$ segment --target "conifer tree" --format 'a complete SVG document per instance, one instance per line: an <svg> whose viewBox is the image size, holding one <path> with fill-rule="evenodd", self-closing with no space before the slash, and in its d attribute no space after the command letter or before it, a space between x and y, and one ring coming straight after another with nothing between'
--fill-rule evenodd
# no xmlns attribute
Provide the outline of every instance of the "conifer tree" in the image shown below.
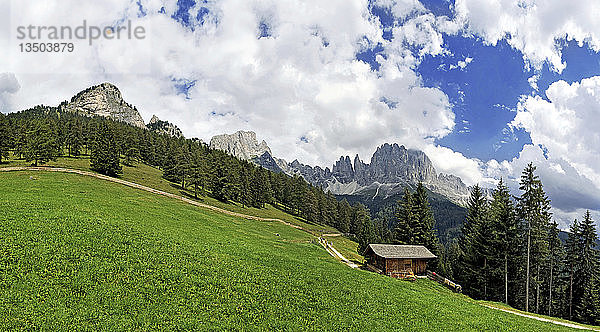
<svg viewBox="0 0 600 332"><path fill-rule="evenodd" d="M557 288L556 285L557 275L560 270L563 259L563 249L562 242L559 237L559 231L557 221L553 221L550 225L550 229L548 235L549 252L548 259L548 305L547 312L550 317L556 312L552 309L555 307Z"/></svg>
<svg viewBox="0 0 600 332"><path fill-rule="evenodd" d="M120 154L118 148L118 143L113 128L105 122L100 122L95 133L92 143L90 154L90 169L99 173L114 177L122 174L122 168L120 164Z"/></svg>
<svg viewBox="0 0 600 332"><path fill-rule="evenodd" d="M492 228L489 235L491 242L491 247L493 250L492 264L499 270L499 274L503 276L499 281L502 285L502 299L507 305L509 302L509 283L513 282L512 278L516 278L516 269L518 265L519 247L519 224L509 190L501 178L493 194L493 199L490 204L489 213L489 218Z"/></svg>
<svg viewBox="0 0 600 332"><path fill-rule="evenodd" d="M580 239L580 223L576 218L572 224L571 224L568 237L565 244L566 250L565 265L567 266L568 276L568 319L572 321L574 312L573 309L573 300L581 297L581 293L578 287L577 281L577 277L579 274L579 264L581 260L580 257L582 249L582 242Z"/></svg>
<svg viewBox="0 0 600 332"><path fill-rule="evenodd" d="M195 148L191 153L190 157L190 161L188 165L189 169L187 173L189 174L189 181L193 188L194 192L194 197L198 199L198 194L200 190L204 191L205 184L206 180L206 164L204 158L204 156L198 148Z"/></svg>
<svg viewBox="0 0 600 332"><path fill-rule="evenodd" d="M38 166L38 163L45 163L51 160L56 160L59 154L59 145L56 140L50 124L44 120L35 120L31 129L27 132L24 156L26 161L29 162L33 161L35 166Z"/></svg>
<svg viewBox="0 0 600 332"><path fill-rule="evenodd" d="M69 120L68 125L68 131L66 135L66 143L68 150L69 156L79 156L84 142L83 126L79 118L73 118Z"/></svg>
<svg viewBox="0 0 600 332"><path fill-rule="evenodd" d="M532 281L536 292L534 297L536 306L536 312L539 312L540 298L540 289L542 282L541 270L548 251L547 234L551 217L550 208L550 202L543 189L542 184L535 172L536 168L531 162L523 172L521 177L519 189L523 191L522 195L517 199L517 209L519 217L524 226L526 243L525 304L525 311L529 311L530 295L530 288Z"/></svg>
<svg viewBox="0 0 600 332"><path fill-rule="evenodd" d="M460 263L459 275L457 277L464 286L465 292L476 298L481 298L483 294L484 281L480 272L482 259L477 246L476 242L479 236L481 226L487 217L488 203L479 186L475 185L472 190L467 205L468 212L461 230L462 232L458 242L460 250L460 255L459 259Z"/></svg>
<svg viewBox="0 0 600 332"><path fill-rule="evenodd" d="M415 243L415 238L413 232L413 226L417 223L416 219L413 195L408 187L406 187L402 199L398 202L398 206L396 214L396 223L394 229L394 237L396 241L402 244L410 244Z"/></svg>
<svg viewBox="0 0 600 332"><path fill-rule="evenodd" d="M598 278L599 259L597 251L595 248L597 239L595 224L588 209L585 214L580 226L580 246L581 250L579 260L580 267L578 276L579 289L583 289L583 293L576 308L577 313L576 317L579 321L590 324L596 324L598 317L598 305L600 304Z"/></svg>
<svg viewBox="0 0 600 332"><path fill-rule="evenodd" d="M337 215L338 213L338 223L337 228L343 233L349 233L350 231L350 206L347 200L343 198L343 200L339 202L337 206L338 210Z"/></svg>
<svg viewBox="0 0 600 332"><path fill-rule="evenodd" d="M10 127L8 121L4 115L0 113L0 163L2 163L3 159L8 159L9 155L9 149L10 151L12 137L11 136Z"/></svg>

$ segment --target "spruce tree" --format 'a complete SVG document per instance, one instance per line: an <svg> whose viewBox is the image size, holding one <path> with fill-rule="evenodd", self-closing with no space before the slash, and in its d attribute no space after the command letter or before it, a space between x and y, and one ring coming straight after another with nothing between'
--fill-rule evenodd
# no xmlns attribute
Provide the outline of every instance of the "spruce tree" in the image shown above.
<svg viewBox="0 0 600 332"><path fill-rule="evenodd" d="M519 189L523 191L522 195L517 198L517 209L519 217L524 226L526 243L525 302L525 310L529 312L530 294L530 287L533 282L536 292L534 297L536 306L536 310L539 314L540 296L540 289L543 279L541 272L543 264L546 259L548 249L547 234L549 227L551 217L550 208L550 202L543 189L542 184L535 172L536 168L531 162L523 172L521 177Z"/></svg>
<svg viewBox="0 0 600 332"><path fill-rule="evenodd" d="M413 197L414 199L415 214L416 218L416 223L413 227L413 232L415 235L415 243L413 244L423 245L429 249L434 255L438 256L440 255L439 248L439 240L435 231L435 220L431 208L427 192L424 185L420 182L419 182ZM430 266L433 270L439 270L438 267L439 260L437 258L431 261Z"/></svg>
<svg viewBox="0 0 600 332"><path fill-rule="evenodd" d="M12 137L11 136L10 127L7 118L0 112L0 163L2 163L3 159L8 159L9 155L9 149L10 151Z"/></svg>
<svg viewBox="0 0 600 332"><path fill-rule="evenodd" d="M93 139L90 154L90 169L99 173L114 177L122 174L122 168L120 164L120 154L118 149L118 145L113 128L104 121L101 121L98 126Z"/></svg>
<svg viewBox="0 0 600 332"><path fill-rule="evenodd" d="M561 269L564 253L562 243L559 237L559 231L557 221L553 221L550 226L550 229L548 235L548 242L549 246L548 255L548 305L547 312L550 317L556 313L554 309L557 295L559 288L556 286L558 273Z"/></svg>
<svg viewBox="0 0 600 332"><path fill-rule="evenodd" d="M29 162L33 161L35 166L37 166L39 162L43 164L51 160L56 160L59 154L59 145L50 123L43 120L36 120L30 129L27 133L24 155L26 161Z"/></svg>
<svg viewBox="0 0 600 332"><path fill-rule="evenodd" d="M580 246L581 250L579 258L580 267L578 276L579 289L583 289L583 293L576 308L576 317L579 321L590 324L595 324L598 318L599 292L598 278L599 258L596 248L597 237L595 224L588 209L585 214L580 226Z"/></svg>
<svg viewBox="0 0 600 332"><path fill-rule="evenodd" d="M341 199L343 200L339 202L337 206L338 221L337 228L343 233L349 233L350 231L350 211L351 209L349 204L347 200L345 199Z"/></svg>
<svg viewBox="0 0 600 332"><path fill-rule="evenodd" d="M413 232L413 226L417 223L416 219L413 195L408 187L406 187L402 199L398 203L396 215L396 221L394 229L394 238L396 242L403 244L411 244L415 242L415 238Z"/></svg>
<svg viewBox="0 0 600 332"><path fill-rule="evenodd" d="M205 184L207 175L206 174L206 165L204 157L200 149L196 148L191 152L190 161L188 165L189 169L187 173L189 174L189 181L193 188L194 192L194 197L197 198L200 190L204 191Z"/></svg>
<svg viewBox="0 0 600 332"><path fill-rule="evenodd" d="M487 216L488 203L479 186L475 185L472 190L467 205L468 212L461 230L462 232L458 242L460 250L460 265L458 273L458 278L464 286L465 292L476 298L482 298L484 289L484 282L481 270L483 260L478 249L477 241L480 234L480 229Z"/></svg>
<svg viewBox="0 0 600 332"><path fill-rule="evenodd" d="M492 228L489 235L493 254L491 258L493 264L503 278L497 282L503 286L501 299L507 304L509 304L509 284L513 283L516 276L516 269L518 265L519 253L519 225L514 205L508 188L504 183L501 178L498 184L492 195L493 199L490 204L489 211L489 218Z"/></svg>
<svg viewBox="0 0 600 332"><path fill-rule="evenodd" d="M573 308L574 306L574 300L581 298L581 293L578 287L578 280L582 249L581 233L580 229L581 229L579 221L576 218L571 225L566 243L566 252L565 263L568 273L568 319L572 321L574 312Z"/></svg>

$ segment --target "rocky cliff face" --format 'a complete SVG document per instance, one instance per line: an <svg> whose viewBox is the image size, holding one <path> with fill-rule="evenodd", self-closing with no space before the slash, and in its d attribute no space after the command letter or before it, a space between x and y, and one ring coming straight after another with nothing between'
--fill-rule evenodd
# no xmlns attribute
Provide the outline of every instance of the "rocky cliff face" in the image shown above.
<svg viewBox="0 0 600 332"><path fill-rule="evenodd" d="M181 130L176 126L169 122L161 120L154 114L150 121L146 127L150 130L156 132L160 134L165 134L177 138L182 138L183 134Z"/></svg>
<svg viewBox="0 0 600 332"><path fill-rule="evenodd" d="M469 194L469 188L457 176L442 174L437 174L436 170L430 160L423 151L407 149L404 146L386 143L378 148L373 155L369 164L363 162L357 154L354 159L354 165L350 160L350 156L342 157L334 164L331 173L328 168L324 170L319 167L313 167L301 164L296 161L290 164L291 168L297 170L307 181L327 189L338 195L351 195L373 190L376 195L387 196L397 194L405 185L414 185L421 181L431 190L447 197L456 203L465 204Z"/></svg>
<svg viewBox="0 0 600 332"><path fill-rule="evenodd" d="M272 171L283 172L289 175L298 174L314 185L322 187L337 195L347 195L362 194L373 191L374 195L384 197L396 195L402 191L405 186L412 186L420 182L424 184L432 191L440 194L461 205L465 205L469 195L469 189L459 177L438 173L426 154L419 150L406 149L403 145L385 143L377 149L371 158L370 163L363 162L357 154L352 162L349 156L343 156L335 163L331 169L305 165L296 160L290 163L273 157L270 149L263 140L259 145L254 132L239 132L232 135L225 135L215 136L211 141L211 147L220 149L240 158L250 160Z"/></svg>
<svg viewBox="0 0 600 332"><path fill-rule="evenodd" d="M248 131L239 131L231 135L225 134L216 136L211 139L210 144L210 148L221 150L241 159L248 160L252 160L253 158L260 157L266 152L272 156L271 151L264 139L260 144L257 140L256 133Z"/></svg>
<svg viewBox="0 0 600 332"><path fill-rule="evenodd" d="M104 83L99 85L90 87L74 96L68 104L60 106L66 111L76 112L83 115L90 116L102 116L110 118L117 121L121 121L141 128L147 128L137 109L124 101L118 88L110 83Z"/></svg>

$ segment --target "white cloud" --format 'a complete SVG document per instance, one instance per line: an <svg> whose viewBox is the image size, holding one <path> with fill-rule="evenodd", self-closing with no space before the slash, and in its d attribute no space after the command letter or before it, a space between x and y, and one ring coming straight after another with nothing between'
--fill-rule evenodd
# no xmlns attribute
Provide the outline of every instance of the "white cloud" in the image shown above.
<svg viewBox="0 0 600 332"><path fill-rule="evenodd" d="M16 77L13 73L0 73L0 112L7 112L12 110L12 96L19 91L21 87Z"/></svg>
<svg viewBox="0 0 600 332"><path fill-rule="evenodd" d="M431 160L434 166L438 172L455 175L460 177L464 183L470 186L477 184L488 187L494 184L493 179L484 177L482 172L483 164L481 161L475 158L467 158L462 154L445 147L429 144L423 150Z"/></svg>
<svg viewBox="0 0 600 332"><path fill-rule="evenodd" d="M80 24L83 18L99 24L125 18L152 28L152 71L146 75L131 75L129 59L120 48L107 43L98 48L94 58L77 58L61 62L58 55L53 62L27 63L17 62L1 71L16 73L23 87L13 98L15 110L42 103L56 105L85 87L104 81L111 81L118 85L127 101L137 106L146 120L155 114L180 126L186 135L208 140L213 135L240 130L253 130L268 141L277 156L329 167L339 155L359 153L363 156L370 155L376 146L384 142L396 142L414 147L427 145L432 139L445 136L454 129L454 115L447 97L440 89L423 87L420 77L411 68L415 63L405 45L398 43L389 46L390 53L387 59L379 58L381 69L378 73L372 71L369 65L355 59L355 54L366 47L365 40L383 43L381 27L368 11L367 1L261 1L241 1L231 0L201 4L210 8L203 25L194 22L194 30L184 27L170 17L175 11L175 1L141 1L149 16L137 18L137 3L116 1L89 5L80 17L75 1L53 0L38 4L26 3L29 10L18 13L20 21ZM436 19L417 2L407 2L405 9L395 6L398 16L403 9L420 14L404 27L396 27L396 37L419 47L422 55L443 53L442 38L436 31ZM177 92L172 81L180 79L196 82L188 92L189 98ZM262 21L269 25L270 37L258 39L258 25ZM190 8L191 23L199 10L199 6ZM167 15L156 14L164 5ZM148 52L134 47L127 52ZM46 75L26 74L40 71L50 73ZM310 144L301 143L300 137L307 138ZM382 102L384 98L396 105Z"/></svg>
<svg viewBox="0 0 600 332"><path fill-rule="evenodd" d="M557 39L576 40L581 46L585 41L594 51L600 51L600 22L597 18L600 8L600 2L595 1L531 0L522 1L502 0L457 0L455 3L456 17L455 21L459 26L466 25L468 32L481 36L487 42L494 45L501 40L506 39L510 45L523 53L527 63L539 70L544 62L549 63L551 68L559 72L565 68L566 64L562 62L560 49L557 45Z"/></svg>
<svg viewBox="0 0 600 332"><path fill-rule="evenodd" d="M582 211L588 209L597 214L600 209L600 135L597 130L597 124L600 120L600 75L569 84L563 81L554 82L546 91L547 101L539 96L523 96L517 107L517 113L510 125L514 128L521 128L529 132L533 144L525 145L519 156L509 162L505 161L501 164L495 161L488 162L486 171L488 176L498 177L503 174L508 175L510 184L514 192L518 192L517 185L520 173L529 161L538 167L538 173L552 202L556 219L562 220L564 226L575 216L581 217Z"/></svg>

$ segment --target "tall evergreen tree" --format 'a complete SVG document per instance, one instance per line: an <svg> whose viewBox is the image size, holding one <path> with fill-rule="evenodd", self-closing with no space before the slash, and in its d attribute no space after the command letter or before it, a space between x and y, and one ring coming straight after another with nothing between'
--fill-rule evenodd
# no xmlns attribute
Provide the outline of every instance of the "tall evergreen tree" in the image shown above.
<svg viewBox="0 0 600 332"><path fill-rule="evenodd" d="M501 299L507 304L509 304L509 288L509 283L512 284L516 275L516 268L518 267L519 251L519 225L515 210L508 187L504 183L501 178L498 184L492 195L493 199L490 204L489 211L489 219L492 227L491 231L488 235L491 239L491 248L493 252L492 263L499 272L498 274L502 276L498 281L503 287Z"/></svg>
<svg viewBox="0 0 600 332"><path fill-rule="evenodd" d="M189 181L193 188L194 192L194 197L198 199L198 194L201 188L203 192L205 187L207 174L206 169L206 163L203 155L199 148L195 148L191 153L190 157L190 161L188 165L189 169L187 173L189 174Z"/></svg>
<svg viewBox="0 0 600 332"><path fill-rule="evenodd" d="M571 225L566 243L566 250L565 265L567 266L568 274L568 319L572 321L574 312L573 309L573 303L574 299L581 298L581 293L578 287L577 281L577 277L579 274L579 264L581 260L580 256L583 248L580 238L581 229L579 221L576 218Z"/></svg>
<svg viewBox="0 0 600 332"><path fill-rule="evenodd" d="M548 255L548 305L547 312L550 317L555 313L554 307L556 307L556 300L558 291L557 282L557 275L560 270L564 255L563 250L562 242L559 237L560 229L559 231L557 221L553 221L550 225L548 236L548 242L549 246Z"/></svg>
<svg viewBox="0 0 600 332"><path fill-rule="evenodd" d="M396 241L402 244L411 244L415 243L415 237L413 231L413 227L417 224L417 219L415 213L415 203L413 197L413 195L408 187L406 187L402 199L398 202L398 206L396 214L396 221L394 229L394 237Z"/></svg>
<svg viewBox="0 0 600 332"><path fill-rule="evenodd" d="M540 298L540 289L542 282L541 270L548 251L547 234L551 217L550 208L550 202L543 189L542 184L535 172L536 168L531 162L525 169L522 174L519 187L523 192L521 196L517 199L517 209L520 220L523 222L525 230L526 248L525 297L525 310L529 312L530 294L530 287L533 282L536 292L534 297L536 306L536 312L539 312Z"/></svg>
<svg viewBox="0 0 600 332"><path fill-rule="evenodd" d="M2 163L3 159L8 159L9 155L9 151L11 147L11 143L12 139L11 135L10 126L7 119L4 115L0 113L0 163Z"/></svg>
<svg viewBox="0 0 600 332"><path fill-rule="evenodd" d="M576 317L579 321L590 324L596 324L598 317L598 308L600 304L599 291L598 269L599 259L597 250L595 249L597 240L596 228L594 222L588 209L585 214L580 226L580 246L581 250L579 260L580 267L578 277L579 289L583 289L583 293L576 308Z"/></svg>
<svg viewBox="0 0 600 332"><path fill-rule="evenodd" d="M122 174L122 168L120 164L120 154L118 148L118 144L115 133L113 128L105 122L100 122L96 130L92 143L90 154L90 168L95 171L110 176L117 176Z"/></svg>
<svg viewBox="0 0 600 332"><path fill-rule="evenodd" d="M45 163L51 160L56 160L59 154L59 145L50 123L44 120L37 120L33 122L32 126L27 133L24 155L26 161L29 162L33 161L35 166L38 166L38 163Z"/></svg>
<svg viewBox="0 0 600 332"><path fill-rule="evenodd" d="M482 298L484 289L484 280L481 273L482 261L481 253L478 250L477 242L480 235L480 231L482 224L486 222L488 210L488 203L479 185L475 185L472 190L467 205L468 212L462 227L462 233L458 241L460 252L460 258L459 256L460 265L457 277L464 286L465 293L477 298Z"/></svg>

